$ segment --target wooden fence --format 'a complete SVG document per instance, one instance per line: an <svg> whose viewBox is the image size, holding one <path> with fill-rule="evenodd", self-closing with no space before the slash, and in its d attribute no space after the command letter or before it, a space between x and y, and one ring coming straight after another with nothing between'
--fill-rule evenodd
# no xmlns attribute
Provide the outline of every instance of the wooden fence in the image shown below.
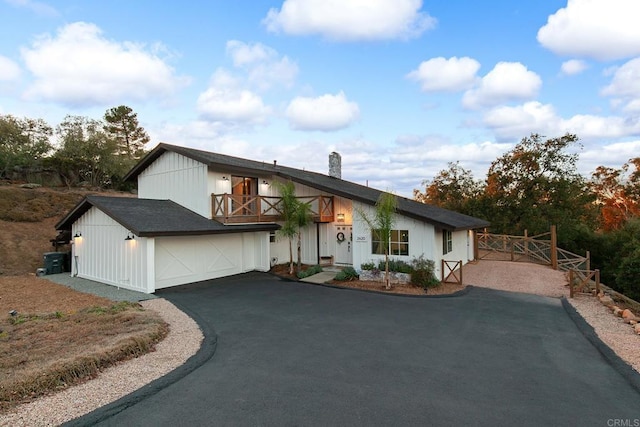
<svg viewBox="0 0 640 427"><path fill-rule="evenodd" d="M463 285L462 268L463 265L462 260L458 261L447 261L443 259L441 265L441 283L454 283L459 285Z"/></svg>
<svg viewBox="0 0 640 427"><path fill-rule="evenodd" d="M554 269L569 272L570 297L573 297L574 293L583 292L593 286L598 292L600 288L599 270L590 270L590 255L588 251L584 257L557 247L556 227L552 226L550 232L529 236L526 230L523 236L489 234L485 231L477 233L478 259L484 259L505 260L531 262L550 266Z"/></svg>

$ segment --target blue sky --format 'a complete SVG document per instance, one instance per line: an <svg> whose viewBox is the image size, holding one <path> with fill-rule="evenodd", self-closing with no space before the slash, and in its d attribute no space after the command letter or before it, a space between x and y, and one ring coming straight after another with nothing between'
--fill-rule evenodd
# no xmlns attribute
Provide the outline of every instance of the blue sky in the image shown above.
<svg viewBox="0 0 640 427"><path fill-rule="evenodd" d="M343 178L407 196L455 160L483 179L490 163L531 132L553 137L572 132L581 138L579 171L588 176L599 165L618 167L640 152L640 2L636 0L524 0L520 1L318 0L167 2L0 0L0 113L46 119L54 127L68 114L100 119L108 108L123 104L132 107L153 139L148 149L161 142L192 147L327 173L329 152L336 151L342 154Z"/></svg>

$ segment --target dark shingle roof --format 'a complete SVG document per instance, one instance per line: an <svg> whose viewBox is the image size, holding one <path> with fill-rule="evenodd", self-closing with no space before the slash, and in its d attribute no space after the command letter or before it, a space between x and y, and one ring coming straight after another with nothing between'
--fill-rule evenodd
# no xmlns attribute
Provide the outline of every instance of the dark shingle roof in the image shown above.
<svg viewBox="0 0 640 427"><path fill-rule="evenodd" d="M225 225L217 221L208 219L170 200L160 200L123 197L87 196L64 218L56 226L57 230L71 229L72 224L93 206L99 209L136 235L143 237L215 234L224 234L240 232L265 231L277 230L279 226L273 223L234 225Z"/></svg>
<svg viewBox="0 0 640 427"><path fill-rule="evenodd" d="M125 176L125 180L135 179L138 175L165 152L174 152L205 164L211 167L217 167L232 173L241 173L275 175L315 188L322 191L374 206L382 191L355 183L322 174L274 164L256 161L200 150L161 143L144 158ZM440 228L454 230L476 229L487 227L491 224L485 220L402 197L398 197L398 212L406 216L430 223Z"/></svg>

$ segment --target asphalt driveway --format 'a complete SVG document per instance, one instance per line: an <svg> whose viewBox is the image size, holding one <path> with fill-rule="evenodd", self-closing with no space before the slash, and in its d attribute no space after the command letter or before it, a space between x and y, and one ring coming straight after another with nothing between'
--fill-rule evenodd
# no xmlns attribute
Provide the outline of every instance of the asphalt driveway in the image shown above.
<svg viewBox="0 0 640 427"><path fill-rule="evenodd" d="M606 426L625 421L640 422L640 398L638 374L611 363L581 332L558 299L475 288L461 296L442 298L414 298L383 295L283 281L267 274L253 273L166 290L158 294L193 316L208 336L202 351L183 367L134 394L71 423L78 425L148 426L203 425L263 425L270 426L309 425L488 425L587 425Z"/></svg>

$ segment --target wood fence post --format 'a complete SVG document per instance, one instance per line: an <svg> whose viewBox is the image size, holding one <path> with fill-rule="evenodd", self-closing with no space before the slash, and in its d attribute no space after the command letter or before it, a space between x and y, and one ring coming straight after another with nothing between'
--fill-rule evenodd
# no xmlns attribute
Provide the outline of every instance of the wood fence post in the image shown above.
<svg viewBox="0 0 640 427"><path fill-rule="evenodd" d="M557 248L557 244L556 225L552 225L551 228L551 260L552 268L556 270L558 269Z"/></svg>
<svg viewBox="0 0 640 427"><path fill-rule="evenodd" d="M229 218L228 195L227 193L224 193L223 198L223 204L224 218L224 222L227 223Z"/></svg>
<svg viewBox="0 0 640 427"><path fill-rule="evenodd" d="M574 281L574 270L572 269L570 270L569 271L569 284L570 298L573 298L574 296L573 279Z"/></svg>
<svg viewBox="0 0 640 427"><path fill-rule="evenodd" d="M586 251L586 270L589 271L590 271L590 251Z"/></svg>
<svg viewBox="0 0 640 427"><path fill-rule="evenodd" d="M524 232L524 242L525 246L524 251L525 256L528 260L529 252L528 248L529 244L528 235L528 230L525 229Z"/></svg>
<svg viewBox="0 0 640 427"><path fill-rule="evenodd" d="M596 293L596 296L599 295L600 291L600 273L599 269L596 269L595 272Z"/></svg>
<svg viewBox="0 0 640 427"><path fill-rule="evenodd" d="M462 285L463 285L463 262L464 261L460 260L460 277L459 284Z"/></svg>
<svg viewBox="0 0 640 427"><path fill-rule="evenodd" d="M479 236L477 232L477 230L473 230L473 237L474 235L473 242L474 246L473 248L474 260L478 260L479 258Z"/></svg>
<svg viewBox="0 0 640 427"><path fill-rule="evenodd" d="M445 283L444 282L445 276L444 277L444 273L445 275L444 270L445 263L444 259L441 259L441 282Z"/></svg>

